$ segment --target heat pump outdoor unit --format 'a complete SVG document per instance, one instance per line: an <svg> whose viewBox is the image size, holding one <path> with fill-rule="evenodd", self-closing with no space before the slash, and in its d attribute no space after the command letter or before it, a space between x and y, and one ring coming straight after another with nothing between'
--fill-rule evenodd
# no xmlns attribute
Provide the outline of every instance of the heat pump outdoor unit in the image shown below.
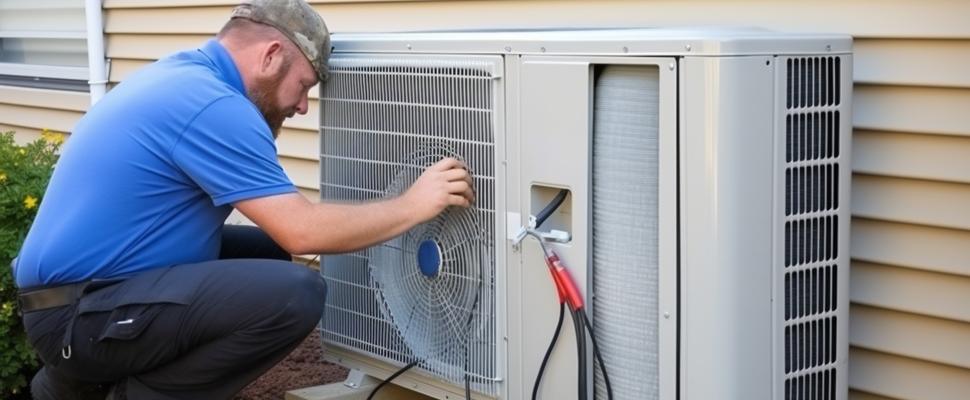
<svg viewBox="0 0 970 400"><path fill-rule="evenodd" d="M471 209L455 208L389 242L356 253L324 257L321 271L330 289L322 322L327 358L382 380L409 363L417 365L393 382L442 400L465 398L466 384L475 398L528 399L558 318L558 297L537 239L515 240L520 230L564 188L567 198L538 230L559 238L546 246L558 253L585 300L615 399L843 399L847 398L850 138L852 70L851 38L837 35L783 34L752 29L613 29L357 34L334 35L331 77L321 90L321 194L324 201L365 201L399 195L431 164L448 155L462 160L473 174L477 200ZM578 368L580 358L594 360L591 342L582 356L568 317L537 392L540 399L576 399L579 376L587 376L587 398L607 399L599 362Z"/></svg>

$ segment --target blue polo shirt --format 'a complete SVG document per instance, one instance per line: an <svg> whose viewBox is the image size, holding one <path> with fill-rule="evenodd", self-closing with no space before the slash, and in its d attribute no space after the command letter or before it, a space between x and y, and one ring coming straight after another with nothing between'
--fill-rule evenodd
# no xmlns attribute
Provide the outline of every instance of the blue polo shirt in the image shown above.
<svg viewBox="0 0 970 400"><path fill-rule="evenodd" d="M65 147L37 215L18 257L15 274L17 286L23 288L129 275L145 269L217 259L220 247L221 227L237 201L297 191L278 162L272 133L256 106L248 100L241 76L227 50L213 39L198 49L174 54L135 73L111 91L79 121Z"/></svg>

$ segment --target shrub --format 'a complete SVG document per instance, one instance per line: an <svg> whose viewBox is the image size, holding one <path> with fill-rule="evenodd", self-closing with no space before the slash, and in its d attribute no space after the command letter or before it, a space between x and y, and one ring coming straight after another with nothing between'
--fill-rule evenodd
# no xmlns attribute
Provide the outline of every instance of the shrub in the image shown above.
<svg viewBox="0 0 970 400"><path fill-rule="evenodd" d="M42 138L22 146L15 143L13 131L0 133L0 399L29 398L26 388L30 378L38 367L38 362L26 338L20 317L17 312L17 290L13 281L12 270L9 266L19 250L37 210L58 157L57 151L64 140L64 135L44 130Z"/></svg>

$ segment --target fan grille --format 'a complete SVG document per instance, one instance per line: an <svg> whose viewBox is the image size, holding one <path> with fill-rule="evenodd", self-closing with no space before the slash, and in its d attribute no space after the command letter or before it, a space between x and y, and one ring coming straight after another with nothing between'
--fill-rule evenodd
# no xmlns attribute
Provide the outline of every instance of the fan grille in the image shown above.
<svg viewBox="0 0 970 400"><path fill-rule="evenodd" d="M365 201L402 193L431 164L446 155L461 159L472 173L477 202L472 209L453 209L389 242L364 251L324 257L322 273L330 288L322 325L324 340L333 345L351 349L398 365L418 360L421 369L461 387L467 377L475 391L494 396L498 394L495 313L495 198L495 99L499 66L498 58L481 57L362 55L334 55L330 65L332 75L321 96L321 198L326 201ZM422 273L416 252L425 243L433 243L440 251L440 269L434 277Z"/></svg>

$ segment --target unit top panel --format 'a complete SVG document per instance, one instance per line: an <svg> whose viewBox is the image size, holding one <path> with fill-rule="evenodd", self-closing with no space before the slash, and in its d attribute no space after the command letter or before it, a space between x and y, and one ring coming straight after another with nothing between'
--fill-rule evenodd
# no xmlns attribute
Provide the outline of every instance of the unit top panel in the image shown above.
<svg viewBox="0 0 970 400"><path fill-rule="evenodd" d="M606 29L553 29L369 33L338 33L333 35L334 52L440 53L483 54L610 55L669 56L713 56L839 54L849 53L852 49L852 38L848 35L775 32L756 28L640 28Z"/></svg>

